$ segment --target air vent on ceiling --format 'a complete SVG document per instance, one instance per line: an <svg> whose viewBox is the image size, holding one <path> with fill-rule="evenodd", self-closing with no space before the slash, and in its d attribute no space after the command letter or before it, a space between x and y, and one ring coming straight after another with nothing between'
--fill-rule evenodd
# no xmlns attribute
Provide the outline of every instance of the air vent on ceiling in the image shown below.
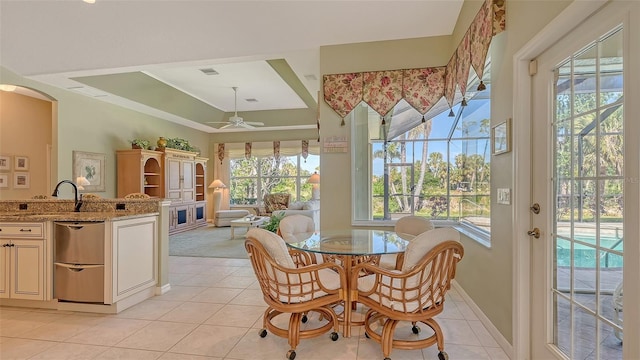
<svg viewBox="0 0 640 360"><path fill-rule="evenodd" d="M250 102L258 102L258 100L254 98L248 98L246 99L245 100L245 101Z"/></svg>
<svg viewBox="0 0 640 360"><path fill-rule="evenodd" d="M219 75L219 74L215 69L211 68L204 68L199 70L204 73L206 75Z"/></svg>

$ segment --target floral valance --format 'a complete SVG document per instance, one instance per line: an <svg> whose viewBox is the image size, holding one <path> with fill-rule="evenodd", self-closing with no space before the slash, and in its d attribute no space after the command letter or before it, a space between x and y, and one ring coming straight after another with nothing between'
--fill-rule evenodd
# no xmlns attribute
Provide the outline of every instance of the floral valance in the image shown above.
<svg viewBox="0 0 640 360"><path fill-rule="evenodd" d="M403 98L421 114L425 114L444 96L451 108L453 105L456 88L465 96L468 76L471 66L481 80L483 74L485 62L492 37L505 30L505 0L485 0L459 45L446 66L399 70L323 75L324 101L343 118L349 114L357 104L363 101L383 117ZM478 90L483 90L484 86L481 81Z"/></svg>

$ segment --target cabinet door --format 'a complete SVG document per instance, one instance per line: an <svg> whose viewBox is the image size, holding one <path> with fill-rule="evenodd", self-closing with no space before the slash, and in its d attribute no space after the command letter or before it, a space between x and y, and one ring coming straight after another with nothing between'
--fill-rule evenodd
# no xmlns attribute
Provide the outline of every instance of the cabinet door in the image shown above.
<svg viewBox="0 0 640 360"><path fill-rule="evenodd" d="M192 211L193 205L186 205L182 206L175 206L176 216L176 224L175 228L178 229L189 227L192 223Z"/></svg>
<svg viewBox="0 0 640 360"><path fill-rule="evenodd" d="M181 200L182 196L181 179L182 175L181 168L181 161L174 159L168 159L167 162L166 176L167 198L175 202Z"/></svg>
<svg viewBox="0 0 640 360"><path fill-rule="evenodd" d="M206 223L206 202L202 201L203 202L197 202L195 206L194 211L195 223L197 224L201 224Z"/></svg>
<svg viewBox="0 0 640 360"><path fill-rule="evenodd" d="M177 225L177 214L176 207L170 207L169 210L169 231L175 230Z"/></svg>
<svg viewBox="0 0 640 360"><path fill-rule="evenodd" d="M2 241L0 244L0 298L5 298L9 297L9 263L10 259L9 254L11 248L7 246L10 243L7 241Z"/></svg>
<svg viewBox="0 0 640 360"><path fill-rule="evenodd" d="M11 298L17 299L44 300L44 245L42 240L12 240L12 246L10 248L10 269L9 273L10 281Z"/></svg>
<svg viewBox="0 0 640 360"><path fill-rule="evenodd" d="M193 161L182 161L182 173L181 175L183 180L182 185L182 189L183 193L182 196L182 200L186 202L193 201L195 200L195 182L194 184L195 176L195 165Z"/></svg>

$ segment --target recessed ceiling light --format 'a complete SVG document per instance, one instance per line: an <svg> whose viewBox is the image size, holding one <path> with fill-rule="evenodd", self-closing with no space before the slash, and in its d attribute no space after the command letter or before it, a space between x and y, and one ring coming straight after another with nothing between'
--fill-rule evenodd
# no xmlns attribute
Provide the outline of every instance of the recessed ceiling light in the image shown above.
<svg viewBox="0 0 640 360"><path fill-rule="evenodd" d="M94 4L96 0L83 0L83 2L90 4Z"/></svg>
<svg viewBox="0 0 640 360"><path fill-rule="evenodd" d="M199 70L204 73L206 75L219 75L219 74L215 69L211 68L204 68Z"/></svg>
<svg viewBox="0 0 640 360"><path fill-rule="evenodd" d="M254 98L248 98L246 99L245 100L245 101L250 102L258 102L258 100Z"/></svg>

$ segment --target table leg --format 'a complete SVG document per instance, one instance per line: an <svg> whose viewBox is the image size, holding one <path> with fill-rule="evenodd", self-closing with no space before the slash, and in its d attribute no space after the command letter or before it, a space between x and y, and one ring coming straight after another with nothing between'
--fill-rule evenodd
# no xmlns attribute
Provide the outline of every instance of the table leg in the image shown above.
<svg viewBox="0 0 640 360"><path fill-rule="evenodd" d="M347 298L344 305L344 326L343 335L345 338L349 338L351 334L351 327L352 305L356 303L352 301L351 288L351 281L352 259L352 255L344 255L343 260L343 265L347 278Z"/></svg>

